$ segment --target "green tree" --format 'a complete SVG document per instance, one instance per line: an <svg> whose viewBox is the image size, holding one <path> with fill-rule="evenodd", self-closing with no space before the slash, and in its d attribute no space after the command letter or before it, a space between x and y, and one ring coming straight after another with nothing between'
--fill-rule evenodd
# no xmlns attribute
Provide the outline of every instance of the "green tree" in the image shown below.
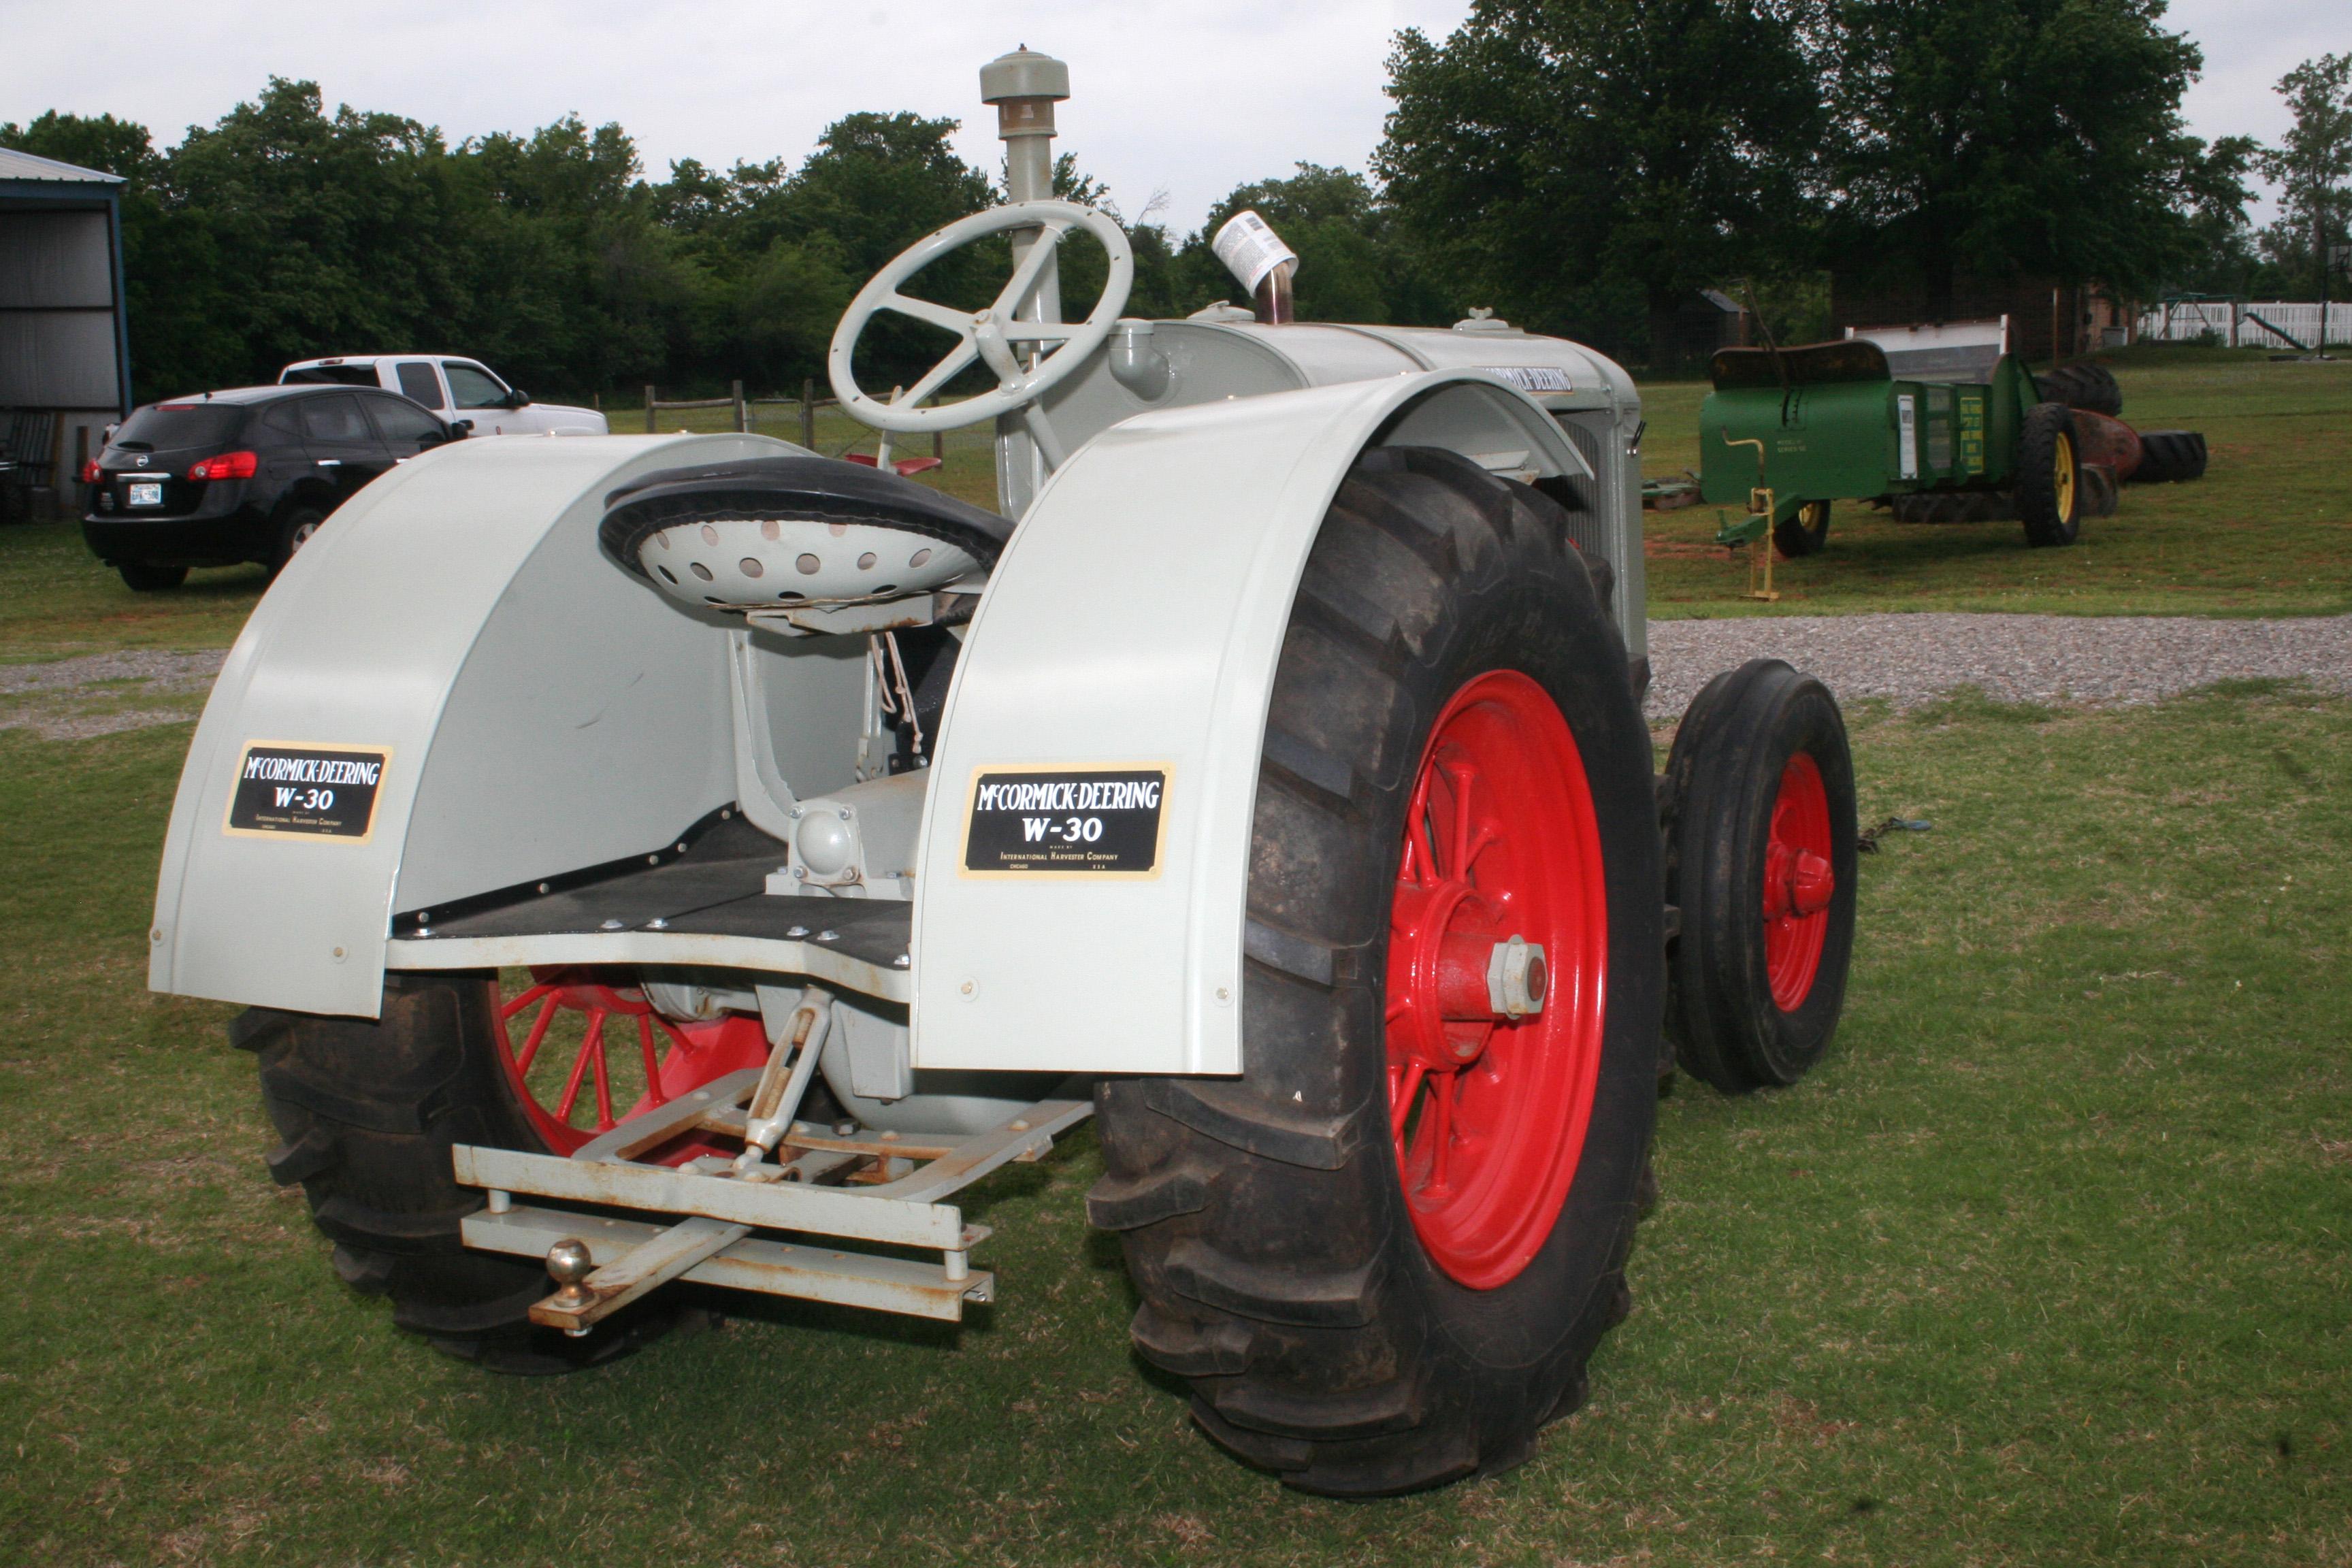
<svg viewBox="0 0 2352 1568"><path fill-rule="evenodd" d="M2262 176L2282 186L2281 217L2265 237L2265 247L2274 259L2292 269L2293 288L2321 290L2341 299L2347 291L2340 281L2322 280L2327 245L2342 243L2352 217L2352 54L2330 54L2300 64L2276 85L2293 114L2293 124L2280 145L2262 149L2254 159Z"/></svg>
<svg viewBox="0 0 2352 1568"><path fill-rule="evenodd" d="M2253 289L2263 268L2245 211L2254 194L2246 183L2259 150L2253 138L2230 135L2192 152L2185 166L2181 202L2189 232L2189 254L2166 278L2170 287L2186 292L2245 295Z"/></svg>
<svg viewBox="0 0 2352 1568"><path fill-rule="evenodd" d="M1769 269L1800 248L1807 228L1806 180L1823 117L1803 45L1811 0L1475 0L1464 25L1440 43L1413 29L1400 34L1389 62L1393 109L1374 166L1404 227L1427 251L1454 306L1491 305L1534 330L1573 332L1618 353L1639 352L1646 337L1664 352L1676 310L1693 289L1726 274Z"/></svg>
<svg viewBox="0 0 2352 1568"><path fill-rule="evenodd" d="M482 355L532 389L574 391L655 380L694 353L705 286L679 236L662 225L631 141L616 123L591 129L576 116L568 116L525 137L499 132L468 142L438 163L437 174L451 218L446 261L457 285L457 303L433 344Z"/></svg>
<svg viewBox="0 0 2352 1568"><path fill-rule="evenodd" d="M437 133L410 119L343 108L328 117L315 84L272 78L257 102L239 104L212 128L193 128L168 158L166 205L202 215L215 252L204 282L213 311L244 347L231 381L265 382L289 360L410 343L427 324L446 319L459 298L445 195L433 166L445 153Z"/></svg>
<svg viewBox="0 0 2352 1568"><path fill-rule="evenodd" d="M2182 132L2179 100L2202 63L2195 44L2159 26L2165 0L1833 0L1822 63L1835 126L1825 175L1832 205L1826 260L1844 275L1923 282L1932 314L1949 310L1958 275L1996 278L2022 273L2147 294L2196 251L2189 213L2207 150Z"/></svg>

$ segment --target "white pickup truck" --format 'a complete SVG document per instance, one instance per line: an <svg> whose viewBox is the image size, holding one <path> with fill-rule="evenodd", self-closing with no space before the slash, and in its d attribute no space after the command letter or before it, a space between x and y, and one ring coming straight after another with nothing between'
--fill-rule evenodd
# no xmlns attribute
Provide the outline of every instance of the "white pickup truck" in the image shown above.
<svg viewBox="0 0 2352 1568"><path fill-rule="evenodd" d="M301 361L282 369L279 384L329 384L384 387L421 404L448 424L466 423L475 436L518 434L602 435L610 433L604 415L593 409L536 403L477 361L448 356L411 353L331 357Z"/></svg>

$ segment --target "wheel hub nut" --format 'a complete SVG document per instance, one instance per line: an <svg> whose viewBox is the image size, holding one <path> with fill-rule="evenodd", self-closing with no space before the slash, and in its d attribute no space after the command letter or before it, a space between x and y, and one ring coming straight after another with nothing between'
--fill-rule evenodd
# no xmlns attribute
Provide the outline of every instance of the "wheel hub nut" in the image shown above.
<svg viewBox="0 0 2352 1568"><path fill-rule="evenodd" d="M1543 947L1513 934L1507 941L1494 943L1487 968L1489 1000L1496 1016L1516 1019L1535 1016L1542 1010L1548 982L1548 973Z"/></svg>

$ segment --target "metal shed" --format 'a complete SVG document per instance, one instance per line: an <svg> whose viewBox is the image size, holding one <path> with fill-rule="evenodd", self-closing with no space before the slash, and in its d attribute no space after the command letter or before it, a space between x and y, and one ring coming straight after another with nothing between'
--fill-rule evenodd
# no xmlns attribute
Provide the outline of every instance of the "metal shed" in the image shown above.
<svg viewBox="0 0 2352 1568"><path fill-rule="evenodd" d="M121 247L120 176L0 147L0 462L12 466L0 479L0 496L10 517L49 507L83 459L102 445L104 428L128 413L131 396Z"/></svg>

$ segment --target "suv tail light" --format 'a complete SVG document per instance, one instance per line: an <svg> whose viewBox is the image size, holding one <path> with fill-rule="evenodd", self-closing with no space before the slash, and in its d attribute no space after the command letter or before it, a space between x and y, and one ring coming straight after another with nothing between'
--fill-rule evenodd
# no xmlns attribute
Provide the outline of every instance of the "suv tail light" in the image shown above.
<svg viewBox="0 0 2352 1568"><path fill-rule="evenodd" d="M96 484L100 480L101 473L99 462L96 458L90 458L84 463L80 471L80 481L85 484Z"/></svg>
<svg viewBox="0 0 2352 1568"><path fill-rule="evenodd" d="M254 476L257 468L257 457L253 451L232 451L202 460L191 466L186 476L194 480L249 479Z"/></svg>

